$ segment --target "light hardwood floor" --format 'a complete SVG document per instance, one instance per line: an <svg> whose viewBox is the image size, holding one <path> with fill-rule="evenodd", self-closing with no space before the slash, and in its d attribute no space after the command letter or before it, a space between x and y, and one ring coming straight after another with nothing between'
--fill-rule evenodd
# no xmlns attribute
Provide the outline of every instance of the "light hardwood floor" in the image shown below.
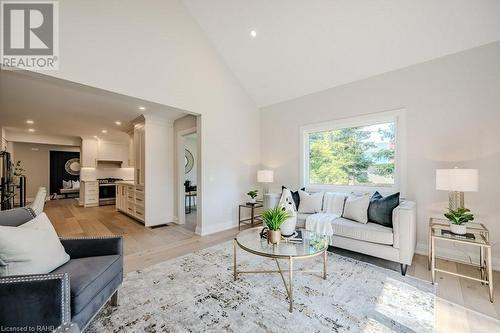
<svg viewBox="0 0 500 333"><path fill-rule="evenodd" d="M76 201L72 199L51 201L46 204L45 211L53 223L57 232L61 236L86 236L119 235L124 236L124 263L126 272L144 268L151 265L232 239L237 234L238 230L234 229L203 237L195 235L193 231L175 224L153 228L146 228L138 222L122 214L115 211L114 206L109 206L90 208L78 207ZM489 332L500 332L500 276L500 272L494 272L495 290L495 303L489 303L487 288L476 282L438 273L437 298L436 304L437 332L472 332L476 333ZM408 275L430 282L430 273L427 268L427 257L416 255L412 266L408 268ZM478 274L477 270L469 266L438 259L438 265L449 270L469 274Z"/></svg>

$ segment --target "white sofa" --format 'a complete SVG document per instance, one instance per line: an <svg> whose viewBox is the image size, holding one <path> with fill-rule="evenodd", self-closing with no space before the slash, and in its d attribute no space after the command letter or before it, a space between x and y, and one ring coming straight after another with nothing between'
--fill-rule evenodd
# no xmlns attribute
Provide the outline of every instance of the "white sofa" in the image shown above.
<svg viewBox="0 0 500 333"><path fill-rule="evenodd" d="M393 211L393 228L386 227L378 224L369 222L365 224L357 222L341 217L337 218L331 222L334 235L330 237L330 245L341 248L400 263L402 276L406 274L407 265L411 265L415 250L416 244L416 203L411 201L402 201ZM297 213L297 227L304 228L306 219L311 214Z"/></svg>

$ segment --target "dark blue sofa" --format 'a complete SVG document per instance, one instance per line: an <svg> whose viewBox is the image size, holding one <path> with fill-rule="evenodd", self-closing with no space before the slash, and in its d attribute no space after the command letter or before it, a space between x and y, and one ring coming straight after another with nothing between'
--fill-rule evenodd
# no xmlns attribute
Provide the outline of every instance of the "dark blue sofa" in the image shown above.
<svg viewBox="0 0 500 333"><path fill-rule="evenodd" d="M51 332L59 326L69 322L76 324L83 331L109 299L112 305L117 305L117 291L123 280L123 242L122 237L86 237L84 238L66 238L61 239L62 244L70 257L70 261L48 274L0 277L0 324L4 327L35 329L30 332ZM18 226L32 219L34 213L29 209L21 208L15 210L0 212L0 225L9 226Z"/></svg>

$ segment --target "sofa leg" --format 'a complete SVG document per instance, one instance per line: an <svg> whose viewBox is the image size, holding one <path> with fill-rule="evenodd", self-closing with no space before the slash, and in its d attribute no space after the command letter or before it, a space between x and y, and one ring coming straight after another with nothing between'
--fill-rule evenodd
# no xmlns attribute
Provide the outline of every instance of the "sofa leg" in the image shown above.
<svg viewBox="0 0 500 333"><path fill-rule="evenodd" d="M404 277L406 274L408 265L404 264L400 264L401 268L401 273Z"/></svg>
<svg viewBox="0 0 500 333"><path fill-rule="evenodd" d="M110 305L113 306L118 306L118 291L117 289L111 297L110 300Z"/></svg>

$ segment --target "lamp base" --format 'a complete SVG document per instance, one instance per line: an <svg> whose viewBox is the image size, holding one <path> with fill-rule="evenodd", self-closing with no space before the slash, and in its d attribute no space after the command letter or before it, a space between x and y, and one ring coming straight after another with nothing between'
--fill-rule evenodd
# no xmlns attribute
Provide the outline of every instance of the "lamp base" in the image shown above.
<svg viewBox="0 0 500 333"><path fill-rule="evenodd" d="M449 208L453 210L457 209L458 208L464 208L464 192L455 191L451 191L450 193L449 191Z"/></svg>

